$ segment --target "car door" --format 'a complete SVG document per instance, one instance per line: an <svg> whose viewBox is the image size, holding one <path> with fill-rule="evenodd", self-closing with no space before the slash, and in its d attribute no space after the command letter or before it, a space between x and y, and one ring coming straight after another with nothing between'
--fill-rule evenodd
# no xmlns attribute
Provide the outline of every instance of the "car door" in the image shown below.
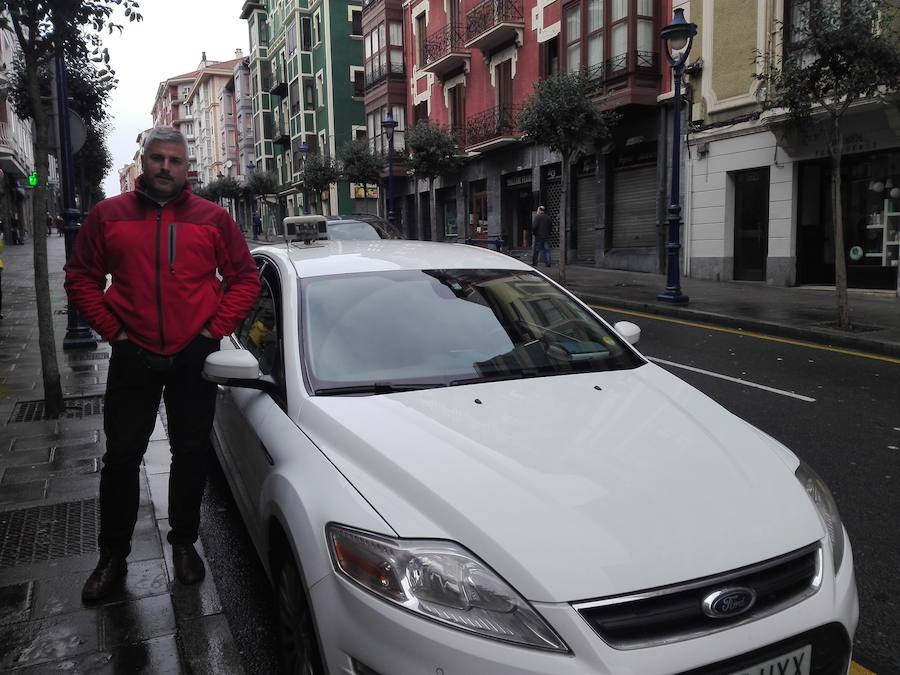
<svg viewBox="0 0 900 675"><path fill-rule="evenodd" d="M283 351L283 326L280 308L281 286L276 268L269 264L263 264L260 271L261 284L260 293L251 310L232 338L232 348L247 350L257 358L261 372L271 377L279 385L280 395L274 395L250 388L220 386L215 429L221 448L225 470L251 534L258 548L263 545L264 529L260 521L259 498L261 487L272 466L272 459L260 436L267 419L274 414L282 414L286 402Z"/></svg>

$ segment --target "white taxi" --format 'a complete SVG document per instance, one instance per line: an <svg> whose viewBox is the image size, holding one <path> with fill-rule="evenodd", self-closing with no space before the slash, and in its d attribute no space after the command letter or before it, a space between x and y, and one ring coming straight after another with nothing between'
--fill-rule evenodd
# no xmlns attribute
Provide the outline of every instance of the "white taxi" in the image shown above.
<svg viewBox="0 0 900 675"><path fill-rule="evenodd" d="M256 548L277 592L283 663L287 672L371 675L610 675L786 673L790 675L846 674L859 613L851 549L832 497L818 476L789 450L642 356L633 347L641 331L626 321L612 327L574 296L526 264L490 250L460 245L384 240L282 244L253 250L262 281L261 294L246 320L206 362L205 376L220 384L213 443Z"/></svg>

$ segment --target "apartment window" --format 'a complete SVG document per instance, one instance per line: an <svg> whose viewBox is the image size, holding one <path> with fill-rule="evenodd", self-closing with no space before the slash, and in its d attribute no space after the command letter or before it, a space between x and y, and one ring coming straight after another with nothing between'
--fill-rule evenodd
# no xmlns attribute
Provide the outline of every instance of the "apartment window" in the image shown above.
<svg viewBox="0 0 900 675"><path fill-rule="evenodd" d="M362 36L362 14L361 9L351 9L351 34L353 35Z"/></svg>
<svg viewBox="0 0 900 675"><path fill-rule="evenodd" d="M304 78L303 82L304 98L304 107L308 110L313 110L315 107L315 87L312 79L308 78Z"/></svg>
<svg viewBox="0 0 900 675"><path fill-rule="evenodd" d="M654 3L650 0L638 0L637 5L637 28L636 35L637 41L636 48L639 53L638 58L638 65L652 65L652 63L646 63L645 60L657 51L656 47L658 39L655 28Z"/></svg>
<svg viewBox="0 0 900 675"><path fill-rule="evenodd" d="M365 90L365 80L364 71L362 68L351 66L351 77L353 84L353 97L363 97Z"/></svg>
<svg viewBox="0 0 900 675"><path fill-rule="evenodd" d="M318 107L325 107L324 94L324 82L322 73L321 72L316 75L315 85L316 87L316 99Z"/></svg>
<svg viewBox="0 0 900 675"><path fill-rule="evenodd" d="M458 84L449 90L449 119L451 129L455 131L465 127L465 86L462 84Z"/></svg>
<svg viewBox="0 0 900 675"><path fill-rule="evenodd" d="M414 106L414 125L421 121L428 121L428 105L427 101L422 101L422 102Z"/></svg>
<svg viewBox="0 0 900 675"><path fill-rule="evenodd" d="M611 61L610 66L612 70L619 70L624 69L627 65L628 39L628 10L629 0L611 0L612 5L611 18Z"/></svg>
<svg viewBox="0 0 900 675"><path fill-rule="evenodd" d="M311 51L312 47L312 22L310 17L305 16L300 18L300 47L302 51Z"/></svg>
<svg viewBox="0 0 900 675"><path fill-rule="evenodd" d="M540 51L540 73L543 78L551 77L559 73L559 38L557 36L541 44Z"/></svg>
<svg viewBox="0 0 900 675"><path fill-rule="evenodd" d="M293 54L296 50L297 45L296 24L297 23L291 22L288 26L285 34L287 54Z"/></svg>
<svg viewBox="0 0 900 675"><path fill-rule="evenodd" d="M579 3L566 7L565 12L566 58L567 72L577 72L581 67L582 60L581 57L581 4Z"/></svg>
<svg viewBox="0 0 900 675"><path fill-rule="evenodd" d="M313 44L318 45L321 40L321 17L319 12L315 12L313 19Z"/></svg>
<svg viewBox="0 0 900 675"><path fill-rule="evenodd" d="M299 79L296 79L290 83L289 88L290 103L292 116L300 112L302 106L302 102L300 98L300 86Z"/></svg>
<svg viewBox="0 0 900 675"><path fill-rule="evenodd" d="M416 16L415 21L417 36L417 52L418 64L420 67L424 66L426 59L426 41L427 21L425 11Z"/></svg>

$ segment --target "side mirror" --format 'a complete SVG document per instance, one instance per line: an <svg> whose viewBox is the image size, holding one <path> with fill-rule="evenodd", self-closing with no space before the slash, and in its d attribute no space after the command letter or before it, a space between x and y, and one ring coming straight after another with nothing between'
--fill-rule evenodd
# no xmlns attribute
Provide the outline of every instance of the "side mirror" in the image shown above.
<svg viewBox="0 0 900 675"><path fill-rule="evenodd" d="M628 343L634 345L640 340L641 330L639 326L629 321L621 321L614 324L614 328L619 335Z"/></svg>
<svg viewBox="0 0 900 675"><path fill-rule="evenodd" d="M247 388L260 390L280 398L281 394L278 386L269 376L265 376L260 373L258 360L249 351L237 349L238 350L225 350L214 352L207 357L203 370L203 377L209 381L226 386Z"/></svg>

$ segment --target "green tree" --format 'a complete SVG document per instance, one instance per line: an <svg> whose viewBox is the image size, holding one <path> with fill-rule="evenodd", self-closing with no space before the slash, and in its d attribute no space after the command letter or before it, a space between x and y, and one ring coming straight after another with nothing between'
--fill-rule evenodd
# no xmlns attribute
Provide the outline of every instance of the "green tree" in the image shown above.
<svg viewBox="0 0 900 675"><path fill-rule="evenodd" d="M384 158L372 152L368 139L355 139L342 147L339 153L343 178L350 182L366 186L370 184L379 185L385 164Z"/></svg>
<svg viewBox="0 0 900 675"><path fill-rule="evenodd" d="M900 89L900 45L892 3L884 0L869 0L865 2L829 2L798 4L794 24L799 33L799 44L783 54L760 54L758 58L767 66L767 71L757 76L764 84L767 97L765 107L786 111L785 132L797 134L805 140L814 135L824 136L831 161L831 198L834 239L836 299L839 328L852 329L848 293L841 188L841 167L843 151L845 117L853 105L861 101L882 99Z"/></svg>
<svg viewBox="0 0 900 675"><path fill-rule="evenodd" d="M48 201L46 182L48 171L49 110L41 97L41 70L51 65L56 54L72 55L85 51L85 45L92 47L103 66L98 73L101 78L111 80L115 77L108 63L108 52L102 48L101 31L121 30L121 26L112 20L113 11L120 7L129 21L139 21L142 17L137 11L138 3L133 0L0 0L0 27L12 30L17 37L23 65L21 82L24 90L21 100L27 102L27 107L17 108L19 116L33 120L33 154L37 175L44 178L34 191L33 204L33 254L45 412L48 418L57 418L65 410L58 368L48 274L45 217Z"/></svg>
<svg viewBox="0 0 900 675"><path fill-rule="evenodd" d="M612 130L619 118L617 113L600 111L593 102L593 90L590 79L586 72L564 73L537 81L519 116L519 127L526 137L560 154L562 174L559 221L560 243L559 270L560 280L565 284L569 234L568 201L572 164L581 153L598 147L611 136Z"/></svg>
<svg viewBox="0 0 900 675"><path fill-rule="evenodd" d="M418 179L427 179L429 187L429 204L431 224L431 240L436 241L440 240L437 225L434 183L437 177L455 173L459 171L463 163L456 137L447 127L433 122L422 120L411 129L407 130L405 135L406 145L409 156L407 163L415 178L416 188L417 238L424 239L424 231L419 200Z"/></svg>
<svg viewBox="0 0 900 675"><path fill-rule="evenodd" d="M318 153L310 153L305 160L300 175L300 179L307 193L317 195L315 200L319 205L319 210L322 210L321 192L329 189L331 184L337 182L341 176L341 172L337 164L331 157Z"/></svg>

